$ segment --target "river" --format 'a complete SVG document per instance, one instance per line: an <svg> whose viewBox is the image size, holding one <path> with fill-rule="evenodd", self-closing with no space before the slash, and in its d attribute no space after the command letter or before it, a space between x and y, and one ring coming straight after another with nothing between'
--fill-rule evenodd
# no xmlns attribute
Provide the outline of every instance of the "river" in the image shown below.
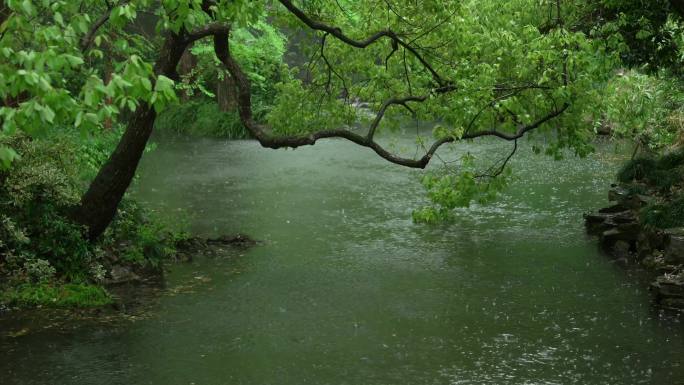
<svg viewBox="0 0 684 385"><path fill-rule="evenodd" d="M524 140L513 164L517 178L495 204L458 210L452 223L436 225L413 224L410 211L426 203L418 172L389 164L368 150L343 141L327 141L308 148L275 151L260 148L256 142L182 138L159 141L156 149L145 156L135 194L160 212L181 213L194 233L205 236L244 233L263 242L249 250L227 250L215 256L196 256L193 262L171 266L167 285L145 319L115 324L89 324L69 330L37 332L2 342L1 384L242 384L247 385L546 384L684 384L684 328L681 321L652 307L648 291L638 272L621 267L599 252L596 240L584 235L582 213L607 205L606 191L618 166L612 145L602 145L597 153L585 159L572 157L556 162L531 152L531 145ZM480 156L503 154L510 144L491 140L458 145Z"/></svg>

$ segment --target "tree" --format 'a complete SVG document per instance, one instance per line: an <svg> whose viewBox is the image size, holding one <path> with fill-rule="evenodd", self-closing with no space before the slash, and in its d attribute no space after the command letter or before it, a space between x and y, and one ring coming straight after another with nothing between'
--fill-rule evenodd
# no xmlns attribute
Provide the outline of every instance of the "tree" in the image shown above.
<svg viewBox="0 0 684 385"><path fill-rule="evenodd" d="M601 0L577 2L576 13L578 17L577 26L588 31L593 29L599 38L609 39L617 35L626 46L621 53L623 61L627 66L642 66L651 71L656 71L661 68L668 67L676 72L680 71L682 59L681 46L682 34L681 19L684 15L684 1L680 0Z"/></svg>
<svg viewBox="0 0 684 385"><path fill-rule="evenodd" d="M499 184L493 183L517 148L517 140L535 129L554 129L556 134L546 152L558 156L563 147L572 147L579 155L587 152L588 131L583 128L584 109L576 97L591 90L595 72L604 67L594 57L596 47L583 33L564 29L558 0L541 6L532 0L458 2L435 0L413 3L365 1L306 1L298 5L292 1L205 0L121 1L116 2L47 0L6 0L9 16L0 29L0 53L6 62L0 65L0 99L7 100L26 93L28 100L0 108L4 134L23 131L35 134L46 126L65 126L94 132L108 119L128 115L127 126L119 143L74 210L71 218L88 228L88 237L95 240L111 222L121 199L130 184L151 133L157 112L175 101L174 82L178 80L177 66L188 46L203 39L211 39L216 57L235 83L239 116L253 137L267 148L300 147L328 138L342 138L369 149L390 162L413 168L425 168L440 148L454 142L490 136L513 142L513 152L494 165L490 172L478 174L465 162L447 174L429 177L432 198L446 209L489 197ZM264 121L255 120L252 104L253 83L233 53L236 49L231 32L267 21L294 30L305 30L301 51L309 56L305 68L293 69L293 73L304 71L310 81L305 84L294 75L272 86L276 102ZM432 143L422 136L417 139L423 155L415 158L401 155L377 140L378 131L391 129L399 119L408 117L434 123ZM155 58L148 59L138 36L128 32L139 11L156 13L161 41L155 45ZM348 127L365 118L353 106L354 99L369 102L375 112L363 132ZM108 84L103 82L97 65L120 56ZM16 154L9 148L0 149L0 158L9 163ZM98 49L105 40L121 55L115 56ZM39 28L29 28L39 19Z"/></svg>

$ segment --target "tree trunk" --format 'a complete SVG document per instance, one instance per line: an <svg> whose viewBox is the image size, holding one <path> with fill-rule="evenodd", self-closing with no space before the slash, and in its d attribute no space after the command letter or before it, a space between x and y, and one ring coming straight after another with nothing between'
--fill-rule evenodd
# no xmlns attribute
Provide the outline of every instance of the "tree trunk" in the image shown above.
<svg viewBox="0 0 684 385"><path fill-rule="evenodd" d="M233 112L237 110L237 86L235 81L233 77L228 74L224 74L223 79L218 81L217 88L216 96L218 105L220 111L225 112Z"/></svg>
<svg viewBox="0 0 684 385"><path fill-rule="evenodd" d="M88 190L83 196L79 205L74 208L71 216L74 221L87 227L87 233L88 239L93 240L99 237L113 220L120 202L134 177L136 170L152 131L156 115L152 106L143 103L136 111L129 122L126 130L116 148L90 185ZM186 43L181 35L169 35L166 39L155 67L155 74L177 79L176 68L185 49Z"/></svg>

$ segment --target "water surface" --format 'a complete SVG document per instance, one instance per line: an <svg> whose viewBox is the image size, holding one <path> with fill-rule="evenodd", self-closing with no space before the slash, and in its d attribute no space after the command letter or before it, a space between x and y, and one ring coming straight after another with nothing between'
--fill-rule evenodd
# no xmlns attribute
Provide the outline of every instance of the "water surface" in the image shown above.
<svg viewBox="0 0 684 385"><path fill-rule="evenodd" d="M162 213L183 213L194 233L207 236L244 232L264 243L249 250L229 250L213 258L199 256L191 263L173 267L168 277L169 290L161 296L148 319L116 325L85 325L75 330L58 332L50 330L0 342L0 383L5 384L306 384L329 385L434 384L684 384L684 329L679 321L652 309L648 290L637 274L621 269L598 251L595 240L584 235L581 214L606 204L606 190L618 165L609 145L587 159L569 158L558 163L534 154L526 141L513 163L518 178L496 204L459 210L453 223L434 226L412 224L410 212L426 202L417 172L386 163L367 150L342 141L328 141L309 148L285 151L262 150L255 142L180 138L160 141L157 149L145 157L136 194ZM502 156L510 145L486 140L468 145L477 156Z"/></svg>

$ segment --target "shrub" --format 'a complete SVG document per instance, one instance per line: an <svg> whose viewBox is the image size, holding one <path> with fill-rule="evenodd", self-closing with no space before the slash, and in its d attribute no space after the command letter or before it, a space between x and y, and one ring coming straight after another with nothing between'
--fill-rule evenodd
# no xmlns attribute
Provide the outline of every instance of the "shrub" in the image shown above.
<svg viewBox="0 0 684 385"><path fill-rule="evenodd" d="M642 223L648 226L658 228L665 228L680 227L684 226L684 197L681 196L673 200L665 203L653 204L649 205L642 210L641 217Z"/></svg>
<svg viewBox="0 0 684 385"><path fill-rule="evenodd" d="M684 150L680 150L674 151L667 153L660 157L657 161L658 168L665 170L672 169L684 165Z"/></svg>
<svg viewBox="0 0 684 385"><path fill-rule="evenodd" d="M658 158L648 157L643 157L634 159L627 162L618 173L617 180L623 183L629 183L637 181L642 181L662 192L667 192L675 185L684 181L684 174L683 170L684 164L684 150L677 150L664 155Z"/></svg>
<svg viewBox="0 0 684 385"><path fill-rule="evenodd" d="M162 131L169 131L174 133L230 139L245 139L249 137L249 133L241 122L237 112L222 112L214 101L197 100L175 105L162 112L157 119L155 125L155 129Z"/></svg>
<svg viewBox="0 0 684 385"><path fill-rule="evenodd" d="M683 128L683 115L684 93L680 79L663 71L652 75L648 75L634 71L626 71L616 76L608 83L602 106L605 119L609 122L615 136L623 137L644 143L652 150L660 151L669 147L676 141Z"/></svg>
<svg viewBox="0 0 684 385"><path fill-rule="evenodd" d="M0 138L0 145L8 143L22 156L10 168L0 171L0 273L5 279L0 281L7 290L0 300L20 305L88 306L109 303L105 290L92 284L102 283L107 268L114 263L159 266L162 260L175 253L174 243L185 236L182 232L171 232L161 223L151 219L147 212L127 196L104 237L97 243L88 242L83 236L84 229L68 220L68 213L77 202L88 181L108 157L120 132L115 130L89 139L64 134L43 140L33 140L27 137Z"/></svg>
<svg viewBox="0 0 684 385"><path fill-rule="evenodd" d="M637 158L627 162L618 173L617 180L623 183L627 183L635 181L640 181L644 179L657 168L657 162L651 158Z"/></svg>
<svg viewBox="0 0 684 385"><path fill-rule="evenodd" d="M75 155L73 146L64 138L53 138L48 141L35 141L25 137L13 137L12 147L16 149L21 157L9 170L2 171L3 177L0 186L0 208L3 213L1 220L0 233L2 240L0 247L0 254L6 254L5 262L10 270L25 272L24 268L38 260L45 261L59 273L73 279L83 279L87 277L87 269L82 268L83 262L90 259L89 244L83 239L81 228L66 219L66 214L70 207L77 203L80 195L78 179L78 168L68 159Z"/></svg>
<svg viewBox="0 0 684 385"><path fill-rule="evenodd" d="M187 239L188 235L181 226L175 229L157 219L151 220L150 213L133 200L127 197L122 201L114 221L106 232L103 242L103 246L109 249L116 249L117 258L140 266L159 267L162 261L176 254L175 244L183 239Z"/></svg>

